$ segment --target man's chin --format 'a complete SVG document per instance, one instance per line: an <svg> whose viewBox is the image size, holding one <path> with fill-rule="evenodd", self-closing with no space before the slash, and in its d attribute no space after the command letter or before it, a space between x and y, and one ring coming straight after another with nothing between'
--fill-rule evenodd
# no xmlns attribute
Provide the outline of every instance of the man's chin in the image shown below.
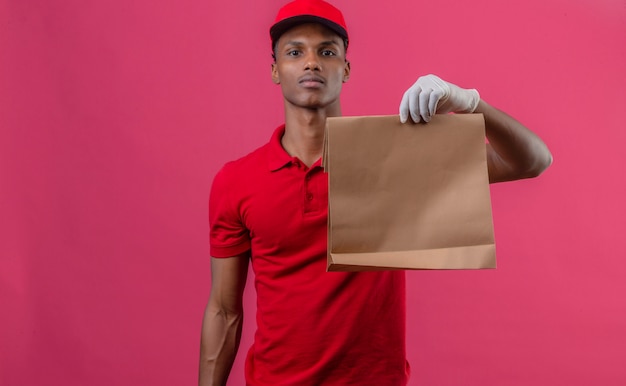
<svg viewBox="0 0 626 386"><path fill-rule="evenodd" d="M308 99L304 100L296 101L292 104L296 107L313 110L325 109L331 107L337 100L328 101L319 99Z"/></svg>

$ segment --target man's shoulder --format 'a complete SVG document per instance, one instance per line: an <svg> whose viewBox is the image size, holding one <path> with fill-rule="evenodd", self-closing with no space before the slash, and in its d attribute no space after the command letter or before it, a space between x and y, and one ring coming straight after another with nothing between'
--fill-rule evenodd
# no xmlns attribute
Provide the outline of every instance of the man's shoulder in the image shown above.
<svg viewBox="0 0 626 386"><path fill-rule="evenodd" d="M277 128L274 132L270 141L264 144L247 154L237 159L227 162L222 168L220 173L230 177L243 178L247 178L252 175L256 175L269 170L271 161L281 155L278 155L280 146L278 139L284 130L284 125Z"/></svg>
<svg viewBox="0 0 626 386"><path fill-rule="evenodd" d="M215 176L214 182L218 180L229 185L248 182L257 178L263 173L263 171L268 169L268 144L266 144L237 159L225 163Z"/></svg>
<svg viewBox="0 0 626 386"><path fill-rule="evenodd" d="M222 172L234 172L239 173L247 171L251 171L259 168L260 167L266 167L267 162L268 144L265 144L245 155L239 158L230 161L224 164L222 168Z"/></svg>

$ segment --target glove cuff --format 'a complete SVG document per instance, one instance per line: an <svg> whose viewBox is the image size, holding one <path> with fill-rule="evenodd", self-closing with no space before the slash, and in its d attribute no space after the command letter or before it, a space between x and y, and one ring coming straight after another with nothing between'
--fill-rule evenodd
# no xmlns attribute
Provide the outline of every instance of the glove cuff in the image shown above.
<svg viewBox="0 0 626 386"><path fill-rule="evenodd" d="M477 108L480 101L480 96L479 92L475 89L467 89L468 95L469 95L468 102L467 106L465 110L462 111L465 113L473 113L476 109Z"/></svg>

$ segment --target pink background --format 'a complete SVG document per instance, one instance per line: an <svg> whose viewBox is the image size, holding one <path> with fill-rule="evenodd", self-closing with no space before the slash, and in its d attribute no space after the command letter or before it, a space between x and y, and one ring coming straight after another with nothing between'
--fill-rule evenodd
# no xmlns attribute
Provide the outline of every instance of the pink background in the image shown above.
<svg viewBox="0 0 626 386"><path fill-rule="evenodd" d="M195 385L201 320L210 285L207 233L207 199L212 177L224 162L242 155L267 141L274 128L282 122L281 93L270 81L270 49L267 30L282 1L169 1L1 0L0 9L0 385ZM544 138L554 154L554 165L538 179L492 186L492 192L499 267L491 271L409 272L408 354L414 370L410 385L626 385L626 236L625 208L626 3L622 0L436 1L334 1L345 13L351 35L352 80L344 88L343 105L345 115L395 114L402 93L419 75L432 72L461 86L478 88L485 99L514 115ZM250 285L246 295L246 331L230 385L242 385L242 360L254 331L254 294Z"/></svg>

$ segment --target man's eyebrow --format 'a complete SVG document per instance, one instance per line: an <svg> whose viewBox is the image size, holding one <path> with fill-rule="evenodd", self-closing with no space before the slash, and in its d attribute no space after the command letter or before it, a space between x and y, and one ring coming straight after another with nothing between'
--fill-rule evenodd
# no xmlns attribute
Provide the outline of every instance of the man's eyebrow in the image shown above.
<svg viewBox="0 0 626 386"><path fill-rule="evenodd" d="M319 45L322 46L335 45L340 46L341 44L338 40L334 39L333 40L329 40L321 42Z"/></svg>
<svg viewBox="0 0 626 386"><path fill-rule="evenodd" d="M331 40L329 40L323 41L318 44L318 46L324 46L335 45L339 46L341 45L339 41L335 39ZM291 41L287 41L284 46L302 46L305 44L304 43L300 41L293 40Z"/></svg>

